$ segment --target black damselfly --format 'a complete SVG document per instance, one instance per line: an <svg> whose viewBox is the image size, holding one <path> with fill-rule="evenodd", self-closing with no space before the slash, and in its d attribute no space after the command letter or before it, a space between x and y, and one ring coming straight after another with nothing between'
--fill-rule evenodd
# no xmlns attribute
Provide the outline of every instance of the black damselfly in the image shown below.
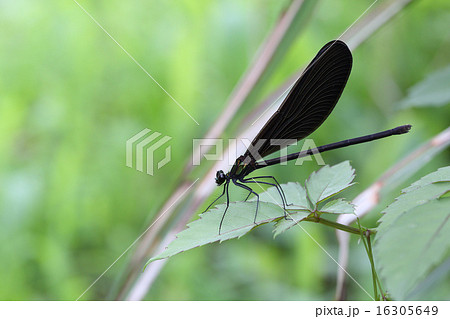
<svg viewBox="0 0 450 319"><path fill-rule="evenodd" d="M217 171L215 180L218 186L224 184L223 192L205 211L209 209L216 201L226 194L227 198L227 205L222 217L219 227L219 235L221 230L223 221L229 206L229 194L228 190L230 181L249 192L246 201L252 193L256 198L256 207L254 223L256 223L259 201L259 195L247 184L258 183L276 187L281 198L286 218L286 199L283 190L277 180L272 176L261 176L245 178L252 172L258 169L322 152L383 138L393 135L408 133L412 125L405 125L373 134L329 144L284 156L267 160L261 159L289 145L293 140L298 141L308 136L322 124L332 111L340 97L349 77L352 66L352 56L351 52L345 43L339 40L335 40L328 43L321 49L296 82L281 105L257 135L245 153L237 158L230 171L226 174L221 170Z"/></svg>

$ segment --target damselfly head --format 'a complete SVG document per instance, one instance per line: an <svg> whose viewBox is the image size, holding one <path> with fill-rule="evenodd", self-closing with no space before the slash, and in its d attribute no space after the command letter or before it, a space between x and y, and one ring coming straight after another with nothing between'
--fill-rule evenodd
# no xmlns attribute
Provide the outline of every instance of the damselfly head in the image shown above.
<svg viewBox="0 0 450 319"><path fill-rule="evenodd" d="M220 171L217 171L215 180L217 185L219 186L223 184L226 180L227 179L225 174L222 170L218 170Z"/></svg>

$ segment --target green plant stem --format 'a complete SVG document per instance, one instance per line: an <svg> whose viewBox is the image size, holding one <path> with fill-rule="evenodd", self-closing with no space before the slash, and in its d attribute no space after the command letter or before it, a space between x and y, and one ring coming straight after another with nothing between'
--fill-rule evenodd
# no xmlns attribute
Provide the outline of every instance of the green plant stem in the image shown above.
<svg viewBox="0 0 450 319"><path fill-rule="evenodd" d="M337 229L353 234L355 234L360 235L361 233L360 229L346 225L335 222L316 216L310 216L303 220L318 223ZM376 233L376 230L370 229L364 229L364 231L368 230L372 235L372 233Z"/></svg>
<svg viewBox="0 0 450 319"><path fill-rule="evenodd" d="M371 266L372 275L374 291L374 298L375 296L376 300L380 300L379 296L378 298L377 279L378 277L376 272L373 258L372 251L371 241L370 237L370 233L368 234L364 233L363 236L365 237L367 245L367 251L369 258Z"/></svg>
<svg viewBox="0 0 450 319"><path fill-rule="evenodd" d="M353 234L360 235L361 237L370 262L373 282L374 292L374 298L377 300L381 300L378 294L378 287L380 288L380 292L383 297L383 291L377 274L375 268L374 261L372 253L372 248L370 236L376 233L376 230L362 227L359 222L359 220L357 217L358 228L353 227L335 222L322 218L318 215L313 213L303 220L306 221L318 223Z"/></svg>
<svg viewBox="0 0 450 319"><path fill-rule="evenodd" d="M367 240L368 248L370 252L369 257L371 265L372 271L373 276L374 286L379 288L380 294L380 299L378 300L385 300L385 297L386 295L381 284L380 280L375 268L375 264L372 252L372 248L371 244L370 235L366 236ZM377 291L375 287L375 294Z"/></svg>
<svg viewBox="0 0 450 319"><path fill-rule="evenodd" d="M374 298L379 301L384 300L384 294L382 286L375 268L375 264L372 251L371 238L370 239L371 234L371 230L363 231L363 230L360 223L359 218L357 218L357 223L361 230L360 234L362 239L369 259L371 266L372 275L374 291ZM380 296L378 296L378 287L380 291Z"/></svg>
<svg viewBox="0 0 450 319"><path fill-rule="evenodd" d="M370 238L371 233L368 231L363 230L363 228L361 225L358 216L356 220L360 230L360 235L370 262L372 275L374 293L374 297L377 301L381 300L378 295L377 286L378 277L376 273L372 252L372 250Z"/></svg>
<svg viewBox="0 0 450 319"><path fill-rule="evenodd" d="M372 253L372 249L370 237L371 235L376 233L376 230L372 229L368 229L363 227L359 224L359 219L357 220L359 228L352 227L325 219L320 217L316 215L311 215L303 220L318 223L353 234L359 235L361 236L370 262L373 282L374 292L374 297L376 300L380 300L378 293L378 287L380 287L380 291L382 294L382 289L376 272Z"/></svg>

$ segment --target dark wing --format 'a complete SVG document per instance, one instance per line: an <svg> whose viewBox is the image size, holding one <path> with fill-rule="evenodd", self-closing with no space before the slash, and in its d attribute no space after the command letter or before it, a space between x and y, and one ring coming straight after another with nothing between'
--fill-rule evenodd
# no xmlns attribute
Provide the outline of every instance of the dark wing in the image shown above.
<svg viewBox="0 0 450 319"><path fill-rule="evenodd" d="M304 138L317 129L325 120L333 110L346 84L352 68L352 55L346 44L338 39L328 43L321 49L299 78L279 108L272 116L252 142L253 147L257 146L258 141L265 140L258 149L259 156L264 157L288 146L288 142L272 146L270 140L276 139L281 140L289 139L299 140ZM243 155L253 157L249 150Z"/></svg>

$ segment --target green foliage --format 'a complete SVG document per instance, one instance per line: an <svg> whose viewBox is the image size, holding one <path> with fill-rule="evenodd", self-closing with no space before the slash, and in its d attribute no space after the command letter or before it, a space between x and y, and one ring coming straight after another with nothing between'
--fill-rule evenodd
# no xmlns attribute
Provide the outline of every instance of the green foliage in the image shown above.
<svg viewBox="0 0 450 319"><path fill-rule="evenodd" d="M261 202L259 206L256 224L254 222L256 203L242 202L231 203L226 213L225 219L220 235L219 232L219 224L225 210L226 206L225 204L218 205L216 208L202 214L199 219L187 225L187 229L178 234L176 239L160 254L148 261L150 262L160 259L166 258L190 249L217 241L222 241L234 238L238 238L244 235L258 225L276 220L283 216L283 209L273 204L269 203Z"/></svg>
<svg viewBox="0 0 450 319"><path fill-rule="evenodd" d="M221 113L228 97L290 1L122 1L114 0L78 1L174 98L198 120L198 126L72 1L32 1L17 0L0 2L0 89L0 260L0 300L74 300L127 249L148 226L178 185L192 149L191 138L201 138ZM396 110L393 105L405 95L408 88L432 71L443 69L448 63L449 39L447 33L449 0L416 1L354 52L354 66L347 86L332 115L313 137L319 145L408 123L415 127L408 136L331 152L323 157L326 163L334 164L349 158L358 172L358 183L348 190L349 198L358 194L412 149L448 126L448 116L444 108ZM169 262L159 275L146 298L152 300L284 300L328 300L333 298L335 266L303 232L289 231L275 241L269 227L260 227L240 240L206 246L177 256L176 263ZM302 32L285 57L279 57L268 82L254 98L260 100L310 60L324 43L339 36L374 1L319 1L306 26L298 24ZM125 141L145 127L171 137L172 161L151 177L125 166ZM83 300L113 299L134 252L132 248L84 295ZM265 174L275 175L281 183L303 180L318 167L306 161L303 167L274 167L266 169ZM334 252L338 249L334 235L315 225L305 224L327 250ZM361 278L370 278L364 258L351 258L349 272ZM424 154L433 159L425 168L429 171L448 164L448 155ZM235 127L257 104L250 103L232 119ZM367 298L357 286L348 285L348 299ZM362 249L353 245L349 254L356 257ZM229 130L223 138L236 137L236 131ZM282 269L296 269L288 277ZM397 189L385 196L391 201Z"/></svg>
<svg viewBox="0 0 450 319"><path fill-rule="evenodd" d="M337 200L330 201L325 204L320 210L321 213L342 214L347 214L354 213L354 206L350 203L346 201L341 199L337 199Z"/></svg>
<svg viewBox="0 0 450 319"><path fill-rule="evenodd" d="M445 167L424 177L407 188L402 193L396 200L383 211L384 215L380 220L381 224L378 228L374 249L374 253L381 277L391 297L400 300L407 300L419 293L418 289L432 272L449 257L450 241L449 235L450 231L450 199L444 196L450 192L450 167ZM443 272L443 279L448 276L448 272Z"/></svg>
<svg viewBox="0 0 450 319"><path fill-rule="evenodd" d="M437 71L427 76L428 77L408 90L408 95L399 103L399 107L403 108L416 107L438 107L446 105L450 103L450 65L445 68Z"/></svg>
<svg viewBox="0 0 450 319"><path fill-rule="evenodd" d="M350 166L349 162L347 161L332 167L326 166L317 172L313 172L306 182L305 185L307 190L308 196L312 203L316 203L320 203L326 199L337 194L352 185L351 183L354 178L354 170ZM317 208L316 204L313 206Z"/></svg>
<svg viewBox="0 0 450 319"><path fill-rule="evenodd" d="M221 242L229 239L241 237L259 225L275 222L274 235L278 235L312 215L319 215L325 213L354 213L353 206L349 203L341 199L328 202L320 209L316 209L320 203L348 188L354 178L354 171L347 161L331 167L326 166L311 174L306 183L307 192L299 183L288 183L281 186L286 196L288 212L286 218L279 194L276 188L272 187L260 195L257 217L255 222L256 202L254 197L252 202L243 202L231 203L226 213L220 235L218 227L226 208L225 204L219 205L215 208L201 215L199 219L187 225L187 229L178 234L176 239L160 254L152 258L149 262L160 259L166 258L190 249L217 241Z"/></svg>
<svg viewBox="0 0 450 319"><path fill-rule="evenodd" d="M396 218L397 218L406 211L433 199L437 199L444 195L448 190L449 185L445 182L450 182L449 176L450 172L449 166L444 168L441 168L437 171L426 176L414 183L409 187L403 190L403 194L383 211L384 215L380 220L381 224L377 227L380 232L385 231L385 228L392 227Z"/></svg>

